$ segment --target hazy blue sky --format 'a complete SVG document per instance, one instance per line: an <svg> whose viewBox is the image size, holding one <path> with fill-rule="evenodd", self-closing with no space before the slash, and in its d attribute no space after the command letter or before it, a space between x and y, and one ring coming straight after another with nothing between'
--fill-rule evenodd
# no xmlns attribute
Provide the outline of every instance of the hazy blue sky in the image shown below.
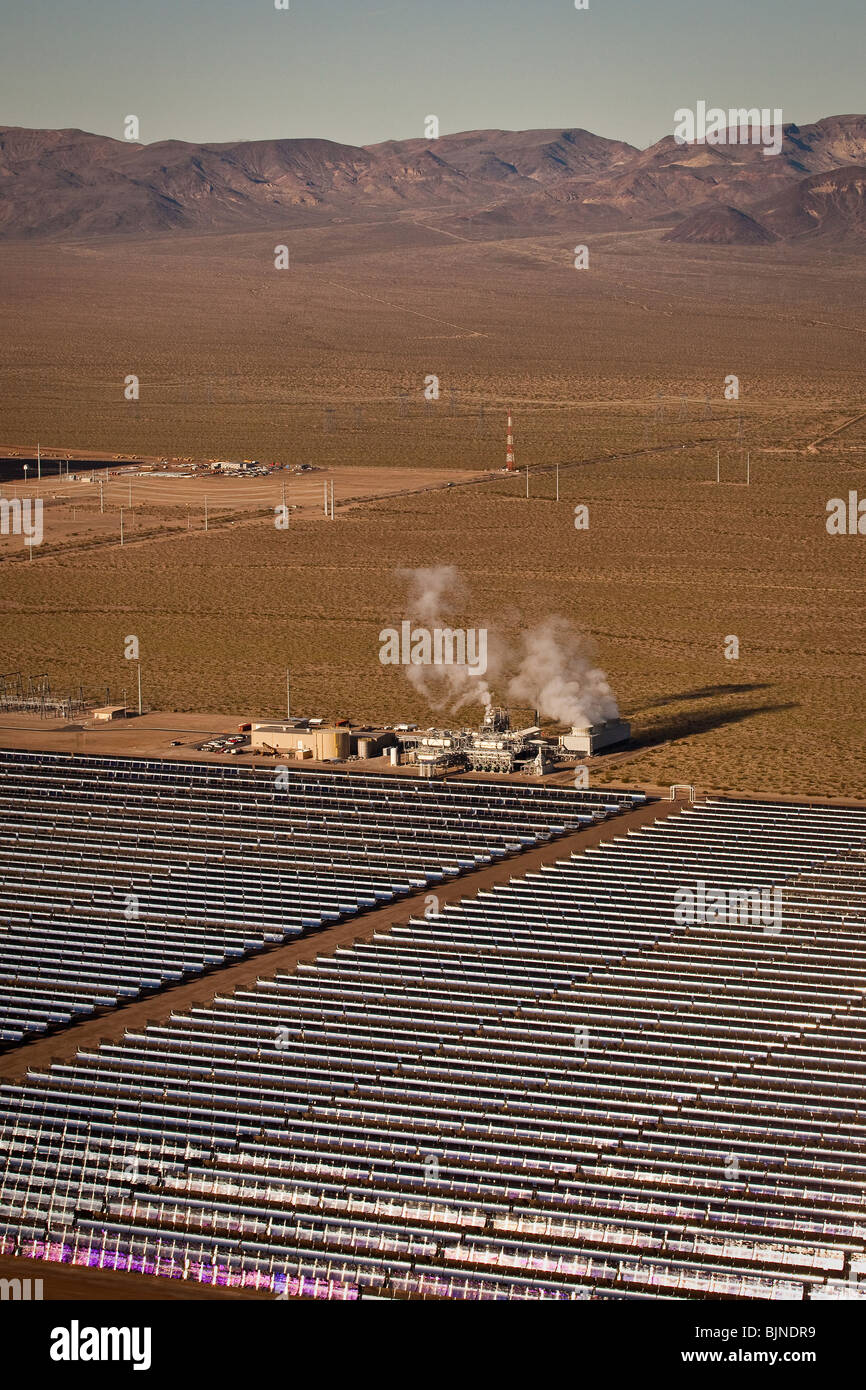
<svg viewBox="0 0 866 1390"><path fill-rule="evenodd" d="M5 0L0 21L0 124L81 128L122 138L125 115L139 116L142 141L320 136L355 144L422 135L425 115L438 115L442 133L471 128L582 127L645 146L671 130L674 109L705 99L710 105L782 107L785 119L799 122L865 109L866 0L589 0L589 11L576 11L572 0L292 0L289 12L277 11L272 0Z"/></svg>

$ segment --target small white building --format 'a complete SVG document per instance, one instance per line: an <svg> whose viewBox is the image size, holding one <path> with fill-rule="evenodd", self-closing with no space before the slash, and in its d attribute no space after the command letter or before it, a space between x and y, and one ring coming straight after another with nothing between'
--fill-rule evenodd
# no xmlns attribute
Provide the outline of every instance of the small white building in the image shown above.
<svg viewBox="0 0 866 1390"><path fill-rule="evenodd" d="M109 705L94 709L91 716L94 721L105 722L113 720L126 718L127 710L124 705Z"/></svg>
<svg viewBox="0 0 866 1390"><path fill-rule="evenodd" d="M605 748L627 742L631 735L630 725L625 721L616 719L585 727L573 726L569 734L560 736L560 745L565 751L591 756Z"/></svg>

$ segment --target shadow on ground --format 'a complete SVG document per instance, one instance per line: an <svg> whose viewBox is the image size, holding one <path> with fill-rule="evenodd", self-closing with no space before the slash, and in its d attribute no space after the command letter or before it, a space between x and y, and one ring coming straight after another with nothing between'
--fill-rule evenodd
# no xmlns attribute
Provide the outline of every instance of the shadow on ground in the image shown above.
<svg viewBox="0 0 866 1390"><path fill-rule="evenodd" d="M633 735L630 747L635 751L648 749L691 736L703 734L722 727L740 723L759 715L787 711L799 708L799 702L768 702L723 709L685 709L650 728L639 730Z"/></svg>
<svg viewBox="0 0 866 1390"><path fill-rule="evenodd" d="M698 689L659 697L635 708L632 713L638 715L657 709L691 700L721 699L733 696L772 689L771 682L754 682L739 684L729 683L702 687Z"/></svg>

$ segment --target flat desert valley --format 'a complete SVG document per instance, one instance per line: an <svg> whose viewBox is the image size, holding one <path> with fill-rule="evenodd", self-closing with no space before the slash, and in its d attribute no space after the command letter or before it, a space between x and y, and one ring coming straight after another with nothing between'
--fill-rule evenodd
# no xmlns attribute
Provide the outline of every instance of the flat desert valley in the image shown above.
<svg viewBox="0 0 866 1390"><path fill-rule="evenodd" d="M851 796L859 793L866 644L861 537L827 534L827 501L866 491L866 418L863 397L865 260L855 248L792 244L718 246L664 242L659 228L583 233L578 210L572 228L504 234L430 210L328 224L223 232L6 242L0 249L8 330L0 344L0 445L26 456L36 447L182 459L251 458L319 470L251 480L105 476L101 511L96 485L51 477L5 485L5 495L42 495L45 539L31 559L19 535L1 538L0 637L7 667L50 674L53 689L119 690L130 682L124 636L139 636L148 707L168 711L239 710L278 715L290 666L297 711L367 720L441 722L397 669L380 665L378 634L403 616L406 568L456 565L468 596L453 623L513 628L561 613L588 635L636 736L628 754L593 775L640 785L687 781L712 789ZM517 476L502 474L507 409L513 410ZM336 517L322 515L323 480L335 481ZM286 484L293 512L286 530L273 523ZM575 269L574 246L590 243L589 268ZM288 246L289 269L275 269L275 245ZM124 399L128 375L139 378L139 400ZM738 377L739 400L725 399L725 382ZM575 527L575 507L588 507L589 527ZM424 399L430 376L438 377L439 399ZM728 637L738 638L739 657L725 656Z"/></svg>

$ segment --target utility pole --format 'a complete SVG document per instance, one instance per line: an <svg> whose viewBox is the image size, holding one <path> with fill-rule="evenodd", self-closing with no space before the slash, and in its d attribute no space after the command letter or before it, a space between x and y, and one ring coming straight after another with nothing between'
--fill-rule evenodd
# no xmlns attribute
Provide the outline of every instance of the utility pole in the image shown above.
<svg viewBox="0 0 866 1390"><path fill-rule="evenodd" d="M323 480L324 497L323 508L325 517L327 517L329 512L328 499L328 484L327 480Z"/></svg>
<svg viewBox="0 0 866 1390"><path fill-rule="evenodd" d="M526 497L528 500L530 495L529 486L529 467L527 463L525 471L526 477Z"/></svg>
<svg viewBox="0 0 866 1390"><path fill-rule="evenodd" d="M124 544L124 539L123 516L123 509L121 506L120 511L120 542L121 548Z"/></svg>
<svg viewBox="0 0 866 1390"><path fill-rule="evenodd" d="M41 449L39 444L37 444L37 456L38 476L38 480L41 480Z"/></svg>
<svg viewBox="0 0 866 1390"><path fill-rule="evenodd" d="M721 483L720 482L720 451L717 450L717 484Z"/></svg>
<svg viewBox="0 0 866 1390"><path fill-rule="evenodd" d="M103 481L101 478L99 482L100 496L100 513L104 515Z"/></svg>
<svg viewBox="0 0 866 1390"><path fill-rule="evenodd" d="M142 700L141 675L141 665L139 660L137 664L138 701L138 714L142 715L143 711Z"/></svg>
<svg viewBox="0 0 866 1390"><path fill-rule="evenodd" d="M746 486L750 485L750 451L747 451L747 469Z"/></svg>
<svg viewBox="0 0 866 1390"><path fill-rule="evenodd" d="M287 667L286 674L286 698L287 720L291 718L290 707L290 671Z"/></svg>

